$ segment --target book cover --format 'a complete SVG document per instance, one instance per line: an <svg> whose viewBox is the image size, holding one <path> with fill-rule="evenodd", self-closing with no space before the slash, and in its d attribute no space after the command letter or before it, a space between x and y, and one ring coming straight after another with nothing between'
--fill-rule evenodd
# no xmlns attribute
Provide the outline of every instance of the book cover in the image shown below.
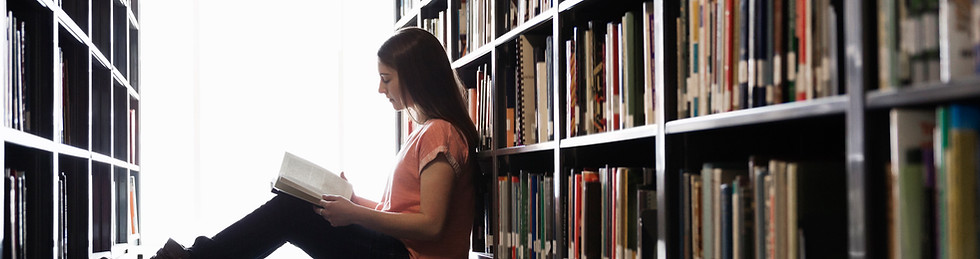
<svg viewBox="0 0 980 259"><path fill-rule="evenodd" d="M974 63L975 57L973 41L973 28L977 24L971 24L973 17L973 1L944 0L940 1L940 32L941 44L940 49L942 57L941 79L945 82L951 80L974 75L975 67Z"/></svg>
<svg viewBox="0 0 980 259"><path fill-rule="evenodd" d="M975 106L954 104L949 107L950 124L949 133L949 149L947 149L947 173L948 201L949 258L974 258L978 256L977 245L978 239L977 234L977 176L978 132L980 132L980 110Z"/></svg>
<svg viewBox="0 0 980 259"><path fill-rule="evenodd" d="M713 182L711 188L713 192L712 205L714 207L712 216L714 223L714 242L715 256L721 258L731 258L731 232L724 228L731 228L731 209L724 206L731 206L731 183L740 177L747 177L747 171L743 169L737 169L738 167L730 164L720 163L715 163L713 171ZM729 190L726 192L721 190L723 185L728 185ZM725 257L726 254L730 256Z"/></svg>
<svg viewBox="0 0 980 259"><path fill-rule="evenodd" d="M713 205L715 201L714 196L715 191L712 187L715 181L714 164L707 163L703 164L701 172L702 186L700 195L702 199L701 206L701 216L702 258L716 258L716 253L714 237L718 234L714 231L714 221L713 216L715 212Z"/></svg>
<svg viewBox="0 0 980 259"><path fill-rule="evenodd" d="M128 180L128 192L129 214L130 235L134 235L135 238L139 238L139 231L140 225L139 225L138 200L136 194L136 180L134 176L130 176Z"/></svg>
<svg viewBox="0 0 980 259"><path fill-rule="evenodd" d="M576 135L575 130L577 121L576 119L578 110L576 109L577 105L576 98L577 94L576 85L577 85L576 78L577 71L576 70L575 44L574 39L565 41L566 59L566 81L566 94L566 122L565 126L566 138L570 138Z"/></svg>
<svg viewBox="0 0 980 259"><path fill-rule="evenodd" d="M770 160L769 172L771 177L770 198L771 205L770 210L770 228L773 247L771 257L778 258L788 258L787 250L790 230L788 230L789 226L787 219L788 194L787 193L787 162L782 160Z"/></svg>
<svg viewBox="0 0 980 259"><path fill-rule="evenodd" d="M535 76L536 80L535 84L537 89L536 98L537 96L536 105L537 125L533 125L537 130L537 142L545 142L549 140L550 130L549 118L552 110L548 101L551 97L551 91L552 87L548 84L549 69L547 63L543 61L539 61L535 63Z"/></svg>
<svg viewBox="0 0 980 259"><path fill-rule="evenodd" d="M913 242L912 239L921 239L923 234L921 230L913 234L905 231L906 228L918 229L908 224L921 224L922 217L907 218L912 211L908 211L908 207L917 207L921 208L921 204L916 203L925 193L922 182L924 178L921 171L921 162L914 164L909 159L908 152L912 150L920 150L932 147L932 136L936 121L934 112L927 110L903 109L892 109L889 113L890 149L891 167L890 172L892 181L889 188L891 202L890 213L893 220L889 226L891 235L892 252L898 259L907 256L921 255L921 242ZM906 170L906 167L914 167L919 166L919 170ZM916 182L914 178L920 178ZM916 218L917 220L909 221Z"/></svg>
<svg viewBox="0 0 980 259"><path fill-rule="evenodd" d="M947 258L949 253L949 243L948 236L949 232L948 213L948 204L947 200L948 196L947 171L949 166L946 159L948 156L946 151L950 144L948 134L950 126L950 114L948 106L941 106L936 108L937 125L934 132L935 158L934 160L936 168L936 197L937 203L935 216L937 241L936 239L937 254L939 258Z"/></svg>
<svg viewBox="0 0 980 259"><path fill-rule="evenodd" d="M510 185L509 176L504 175L502 176L498 176L497 181L497 190L498 194L497 201L497 232L498 240L497 254L505 255L509 253L510 239L506 237L510 236L510 227L509 222L510 218L510 199L509 190Z"/></svg>
<svg viewBox="0 0 980 259"><path fill-rule="evenodd" d="M642 57L639 62L643 62L642 72L644 80L640 84L642 95L644 117L644 124L654 124L656 120L654 111L655 107L654 93L655 85L655 56L654 11L653 2L644 2L643 7L643 12L639 20L642 40ZM677 48L677 84L678 104L683 104L683 92L685 88L683 77L686 67L684 63L686 58L686 44L684 34L684 27L687 23L683 19L685 16L685 8L687 1L680 1L681 8L679 17L677 21L676 50ZM682 109L678 109L678 113L683 113Z"/></svg>
<svg viewBox="0 0 980 259"><path fill-rule="evenodd" d="M582 241L582 254L584 259L597 259L601 257L603 242L601 238L602 234L602 217L603 211L601 210L602 202L602 193L600 182L600 177L597 171L587 170L582 171L583 184L582 231L581 235Z"/></svg>
<svg viewBox="0 0 980 259"><path fill-rule="evenodd" d="M681 209L680 226L681 224L680 238L679 242L681 243L681 258L688 259L692 258L692 245L691 241L692 227L691 215L692 201L692 188L693 174L687 173L682 171L680 179L681 179L680 187L681 193L681 198L680 203Z"/></svg>
<svg viewBox="0 0 980 259"><path fill-rule="evenodd" d="M753 236L756 259L762 259L767 258L767 251L766 246L767 242L766 235L768 228L766 217L767 213L767 191L765 179L769 174L768 160L758 156L751 156L749 160L750 181L752 196L753 215L753 219L755 223Z"/></svg>
<svg viewBox="0 0 980 259"><path fill-rule="evenodd" d="M316 205L323 194L338 195L350 200L353 191L352 186L348 182L332 172L307 160L285 151L279 173L272 185L274 191L282 192L301 199Z"/></svg>
<svg viewBox="0 0 980 259"><path fill-rule="evenodd" d="M731 259L733 254L732 243L733 242L732 237L733 233L732 222L733 211L732 204L732 188L731 183L723 183L718 190L720 194L719 207L721 208L720 219L721 217L720 224L720 257L722 259Z"/></svg>
<svg viewBox="0 0 980 259"><path fill-rule="evenodd" d="M692 249L691 253L693 258L704 258L703 245L704 241L703 234L703 209L702 209L704 202L702 193L703 191L703 184L702 175L691 173L691 215L690 219L691 225L691 239L690 241Z"/></svg>

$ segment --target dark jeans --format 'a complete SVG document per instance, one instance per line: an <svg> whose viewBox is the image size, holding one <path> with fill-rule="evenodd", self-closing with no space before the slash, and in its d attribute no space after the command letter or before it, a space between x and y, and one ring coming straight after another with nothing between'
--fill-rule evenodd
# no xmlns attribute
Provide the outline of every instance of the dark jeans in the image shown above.
<svg viewBox="0 0 980 259"><path fill-rule="evenodd" d="M198 237L190 251L193 258L265 258L285 243L289 242L301 249L314 258L409 258L408 253L402 242L394 238L357 225L334 227L321 217L315 214L312 204L285 194L280 194L211 238Z"/></svg>

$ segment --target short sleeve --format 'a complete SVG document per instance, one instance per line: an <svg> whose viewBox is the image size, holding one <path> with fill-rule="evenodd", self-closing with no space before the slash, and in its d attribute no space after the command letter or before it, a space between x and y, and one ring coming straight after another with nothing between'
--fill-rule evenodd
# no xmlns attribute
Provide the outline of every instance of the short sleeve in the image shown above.
<svg viewBox="0 0 980 259"><path fill-rule="evenodd" d="M463 170L462 165L465 165L469 160L468 146L462 134L447 121L434 118L421 134L418 145L419 165L418 169L419 173L442 152L454 170L454 174L459 175Z"/></svg>

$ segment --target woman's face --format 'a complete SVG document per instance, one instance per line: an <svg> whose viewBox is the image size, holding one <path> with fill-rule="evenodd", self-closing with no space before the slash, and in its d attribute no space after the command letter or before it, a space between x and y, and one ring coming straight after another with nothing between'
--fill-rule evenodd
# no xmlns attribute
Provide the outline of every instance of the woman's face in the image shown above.
<svg viewBox="0 0 980 259"><path fill-rule="evenodd" d="M406 100L402 100L402 89L398 75L396 70L386 65L379 61L378 64L378 69L380 78L380 82L378 92L386 96L392 104L395 110L401 110L407 107Z"/></svg>

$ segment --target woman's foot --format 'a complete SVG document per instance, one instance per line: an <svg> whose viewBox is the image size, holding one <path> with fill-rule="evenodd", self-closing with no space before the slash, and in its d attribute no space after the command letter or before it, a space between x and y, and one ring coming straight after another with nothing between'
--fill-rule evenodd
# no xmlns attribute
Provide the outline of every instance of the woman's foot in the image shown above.
<svg viewBox="0 0 980 259"><path fill-rule="evenodd" d="M157 251L156 255L152 256L151 259L185 259L190 258L190 254L187 249L172 239L168 239L168 240L162 248Z"/></svg>

